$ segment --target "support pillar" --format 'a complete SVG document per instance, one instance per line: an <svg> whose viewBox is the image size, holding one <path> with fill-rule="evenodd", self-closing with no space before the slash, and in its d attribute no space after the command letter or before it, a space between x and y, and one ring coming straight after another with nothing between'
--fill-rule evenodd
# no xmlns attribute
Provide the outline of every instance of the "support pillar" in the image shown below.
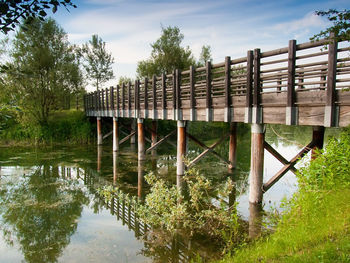
<svg viewBox="0 0 350 263"><path fill-rule="evenodd" d="M181 178L184 174L185 172L185 168L184 159L186 152L186 125L185 121L177 121L177 186L181 188Z"/></svg>
<svg viewBox="0 0 350 263"><path fill-rule="evenodd" d="M315 159L317 156L317 150L319 150L323 148L324 136L325 128L322 126L314 126L313 129L312 141L315 142L315 145L313 149L312 150L311 155L311 159Z"/></svg>
<svg viewBox="0 0 350 263"><path fill-rule="evenodd" d="M101 168L102 151L102 146L98 146L97 149L97 171L100 172Z"/></svg>
<svg viewBox="0 0 350 263"><path fill-rule="evenodd" d="M250 203L249 206L249 238L254 239L255 239L260 236L262 228L262 204L256 204Z"/></svg>
<svg viewBox="0 0 350 263"><path fill-rule="evenodd" d="M152 123L151 132L151 146L154 146L156 144L157 140L157 128L158 124L156 120L155 122L153 119ZM151 153L153 155L157 154L156 153L156 150L152 150Z"/></svg>
<svg viewBox="0 0 350 263"><path fill-rule="evenodd" d="M144 162L142 161L138 161L138 197L141 201L143 199L143 195L144 175Z"/></svg>
<svg viewBox="0 0 350 263"><path fill-rule="evenodd" d="M134 119L132 119L131 124L131 130L134 131L136 130L136 120ZM135 144L136 139L136 135L133 135L130 139L130 144Z"/></svg>
<svg viewBox="0 0 350 263"><path fill-rule="evenodd" d="M146 159L145 156L145 142L144 125L144 120L139 118L138 120L137 118L138 134L138 160L141 161Z"/></svg>
<svg viewBox="0 0 350 263"><path fill-rule="evenodd" d="M102 145L103 138L102 133L102 121L100 117L97 117L97 145Z"/></svg>
<svg viewBox="0 0 350 263"><path fill-rule="evenodd" d="M113 152L119 151L119 131L118 122L118 118L114 117L113 118Z"/></svg>
<svg viewBox="0 0 350 263"><path fill-rule="evenodd" d="M236 154L237 150L237 123L233 122L234 123L230 123L230 131L229 150L229 161L231 164L228 169L232 169L236 168L236 162L237 158Z"/></svg>
<svg viewBox="0 0 350 263"><path fill-rule="evenodd" d="M118 176L118 169L117 167L118 163L117 165L118 156L118 152L113 152L113 185L116 185Z"/></svg>
<svg viewBox="0 0 350 263"><path fill-rule="evenodd" d="M249 202L256 204L262 202L263 193L262 189L263 183L263 174L264 152L264 125L260 124L252 124L251 129L251 166L250 173L249 196Z"/></svg>

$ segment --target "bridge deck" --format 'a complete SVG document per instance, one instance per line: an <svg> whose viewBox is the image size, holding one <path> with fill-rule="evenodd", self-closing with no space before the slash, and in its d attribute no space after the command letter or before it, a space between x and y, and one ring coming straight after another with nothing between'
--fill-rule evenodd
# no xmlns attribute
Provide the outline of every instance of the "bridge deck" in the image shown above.
<svg viewBox="0 0 350 263"><path fill-rule="evenodd" d="M84 99L87 116L106 117L144 118L169 120L214 121L258 123L268 123L294 125L313 125L329 127L340 126L346 126L350 124L350 59L348 42L322 41L298 44L292 39L287 47L265 52L261 52L257 49L247 52L247 56L239 59L233 59L226 57L225 62L217 64L207 63L205 67L196 68L192 67L185 71L176 70L171 74L159 76L154 76L150 79L138 80L133 83L119 85L87 94Z"/></svg>

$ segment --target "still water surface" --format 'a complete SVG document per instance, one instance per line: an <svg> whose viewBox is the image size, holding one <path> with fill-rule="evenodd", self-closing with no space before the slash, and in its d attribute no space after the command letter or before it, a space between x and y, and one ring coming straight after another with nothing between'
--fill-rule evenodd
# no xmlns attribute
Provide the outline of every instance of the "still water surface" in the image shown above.
<svg viewBox="0 0 350 263"><path fill-rule="evenodd" d="M176 240L166 237L150 243L147 227L133 213L131 208L115 199L108 205L96 190L103 185L117 185L126 193L144 198L148 190L147 185L138 183L138 179L148 172L154 171L158 176L176 184L175 149L169 144L164 144L158 151L156 156L149 155L146 162L138 163L135 147L128 145L122 147L119 153L113 155L111 145L107 144L98 148L94 146L66 146L23 148L0 148L0 262L185 262L198 254L205 260L217 257L216 248L195 240ZM229 175L236 181L236 199L238 203L238 212L243 220L248 221L249 217L248 190L250 153L249 131L238 138L238 168L232 173L228 172L227 168L214 157L209 156L199 162L198 169L217 185L223 184ZM264 210L278 207L283 197L289 197L297 190L297 182L294 174L290 172L264 195ZM268 142L287 159L294 157L311 137L311 130L301 131L306 139L292 142L277 136L275 130L268 129L266 137ZM273 157L265 151L264 174L265 182L283 166ZM296 132L282 129L277 131L282 137L293 138ZM190 144L188 156L193 157L199 153L199 149ZM216 150L222 154L227 154L227 144Z"/></svg>

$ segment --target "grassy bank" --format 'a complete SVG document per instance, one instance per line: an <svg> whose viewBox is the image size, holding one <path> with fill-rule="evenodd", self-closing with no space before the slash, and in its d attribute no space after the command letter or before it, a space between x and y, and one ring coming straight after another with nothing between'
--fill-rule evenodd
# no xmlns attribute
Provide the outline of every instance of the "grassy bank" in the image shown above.
<svg viewBox="0 0 350 263"><path fill-rule="evenodd" d="M13 121L0 131L0 143L3 145L22 145L60 143L89 143L94 137L95 125L91 124L88 119L82 111L70 110L56 111L52 113L46 125L41 125L33 123L27 122L22 123Z"/></svg>
<svg viewBox="0 0 350 263"><path fill-rule="evenodd" d="M339 140L331 140L327 146L324 153L302 170L298 177L300 188L293 198L286 203L287 210L278 223L274 233L260 238L254 242L245 245L234 253L226 257L221 263L226 262L350 262L350 139L350 131L344 131Z"/></svg>

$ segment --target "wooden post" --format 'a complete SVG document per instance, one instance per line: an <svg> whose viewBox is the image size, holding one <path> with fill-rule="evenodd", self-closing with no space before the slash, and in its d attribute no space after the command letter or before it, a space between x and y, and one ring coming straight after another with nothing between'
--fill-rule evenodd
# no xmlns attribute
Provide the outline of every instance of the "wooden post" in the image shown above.
<svg viewBox="0 0 350 263"><path fill-rule="evenodd" d="M134 116L135 118L139 118L140 102L139 81L140 80L135 80L134 89Z"/></svg>
<svg viewBox="0 0 350 263"><path fill-rule="evenodd" d="M121 86L117 85L116 96L116 110L115 108L116 112L116 117L120 117L121 115L119 109L120 105L119 104L120 91L120 87Z"/></svg>
<svg viewBox="0 0 350 263"><path fill-rule="evenodd" d="M118 118L114 117L113 118L113 152L115 152L119 150L119 137L118 122Z"/></svg>
<svg viewBox="0 0 350 263"><path fill-rule="evenodd" d="M138 160L141 161L146 159L145 154L145 142L144 125L144 120L139 118L137 119L138 133Z"/></svg>
<svg viewBox="0 0 350 263"><path fill-rule="evenodd" d="M236 167L236 163L237 155L236 157L237 147L237 123L233 122L235 123L230 123L230 132L229 151L229 161L231 165L230 164L229 169L233 169Z"/></svg>
<svg viewBox="0 0 350 263"><path fill-rule="evenodd" d="M145 78L144 81L144 117L147 118L148 118L148 78Z"/></svg>
<svg viewBox="0 0 350 263"><path fill-rule="evenodd" d="M262 113L260 105L261 101L261 94L260 96L261 90L260 67L260 49L255 49L254 52L254 73L253 94L253 100L252 119L252 123L254 123L258 124L262 123Z"/></svg>
<svg viewBox="0 0 350 263"><path fill-rule="evenodd" d="M129 82L128 85L128 116L130 119L131 115L131 82Z"/></svg>
<svg viewBox="0 0 350 263"><path fill-rule="evenodd" d="M152 94L153 104L152 109L153 107L153 113L151 118L156 119L157 117L157 104L156 83L157 82L156 75L153 75L152 82Z"/></svg>
<svg viewBox="0 0 350 263"><path fill-rule="evenodd" d="M246 97L245 114L245 118L244 122L247 123L251 123L252 121L252 98L253 92L252 94L253 86L253 50L252 52L251 50L247 52L247 78Z"/></svg>
<svg viewBox="0 0 350 263"><path fill-rule="evenodd" d="M324 136L325 128L322 126L314 126L313 129L312 140L315 144L315 145L312 150L311 155L311 159L315 159L317 156L317 155L316 151L319 150L323 148Z"/></svg>
<svg viewBox="0 0 350 263"><path fill-rule="evenodd" d="M231 120L231 87L230 89L231 81L231 59L228 55L226 58L225 56L225 85L225 102L224 121L226 122L230 122Z"/></svg>
<svg viewBox="0 0 350 263"><path fill-rule="evenodd" d="M173 80L172 78L173 92L173 98L172 96L173 102L173 119L176 120L176 111L177 107L176 102L176 72L174 69L172 76Z"/></svg>
<svg viewBox="0 0 350 263"><path fill-rule="evenodd" d="M324 127L333 127L338 125L338 117L336 117L336 108L335 104L336 98L336 79L337 57L337 43L335 39L335 35L332 33L330 36L330 41L328 49L328 75L327 77L326 102L324 118Z"/></svg>
<svg viewBox="0 0 350 263"><path fill-rule="evenodd" d="M114 112L115 108L115 99L114 92L114 88L115 87L111 86L110 91L110 109L112 113L113 117L115 114Z"/></svg>
<svg viewBox="0 0 350 263"><path fill-rule="evenodd" d="M102 122L101 117L97 117L97 145L102 145L103 138L102 133Z"/></svg>
<svg viewBox="0 0 350 263"><path fill-rule="evenodd" d="M186 152L186 125L185 121L177 121L177 167L177 176L183 176L185 172L185 168L184 159Z"/></svg>
<svg viewBox="0 0 350 263"><path fill-rule="evenodd" d="M263 193L262 189L263 183L263 175L264 153L264 125L260 124L252 124L251 129L251 165L250 174L249 197L249 203L261 203L262 201Z"/></svg>
<svg viewBox="0 0 350 263"><path fill-rule="evenodd" d="M123 82L122 87L122 117L125 117L126 116L125 111L125 85Z"/></svg>
<svg viewBox="0 0 350 263"><path fill-rule="evenodd" d="M166 92L166 77L165 73L162 73L162 118L163 120L167 119L167 114L166 107L167 109Z"/></svg>
<svg viewBox="0 0 350 263"><path fill-rule="evenodd" d="M181 99L181 88L180 90L181 82L181 71L177 69L176 70L176 82L175 80L176 88L176 110L175 116L176 114L176 120L182 120Z"/></svg>
<svg viewBox="0 0 350 263"><path fill-rule="evenodd" d="M196 119L196 111L195 106L196 108L195 93L195 70L194 66L190 66L190 119L191 121L195 121Z"/></svg>
<svg viewBox="0 0 350 263"><path fill-rule="evenodd" d="M288 55L288 72L287 93L286 115L286 125L296 125L297 123L297 109L295 105L296 96L295 91L295 77L296 55L296 40L290 40L289 42Z"/></svg>
<svg viewBox="0 0 350 263"><path fill-rule="evenodd" d="M208 61L206 63L206 121L212 121L212 99L212 92L211 67L211 63L212 62Z"/></svg>

